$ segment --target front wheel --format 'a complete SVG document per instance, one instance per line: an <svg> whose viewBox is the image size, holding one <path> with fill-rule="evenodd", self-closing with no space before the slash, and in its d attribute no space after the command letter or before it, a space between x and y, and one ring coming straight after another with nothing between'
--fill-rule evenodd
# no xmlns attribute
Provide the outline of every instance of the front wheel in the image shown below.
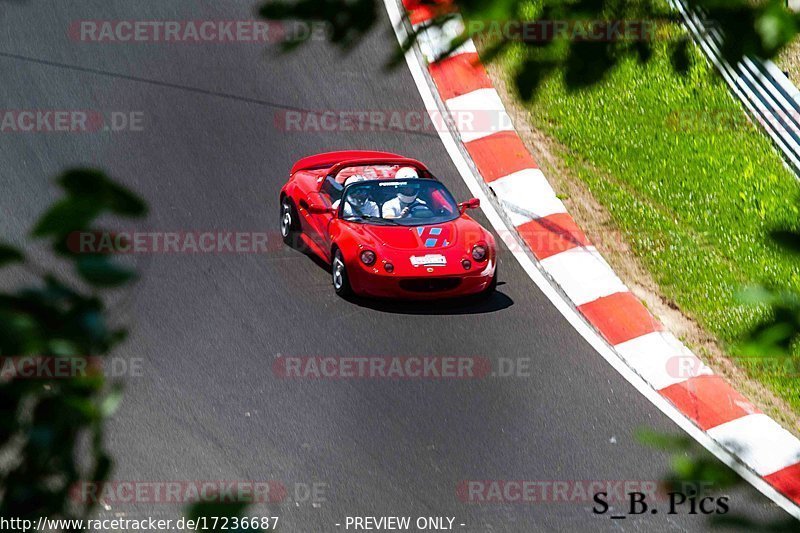
<svg viewBox="0 0 800 533"><path fill-rule="evenodd" d="M281 201L280 220L280 231L284 243L290 246L295 245L294 239L299 231L299 218L292 202L287 196Z"/></svg>
<svg viewBox="0 0 800 533"><path fill-rule="evenodd" d="M352 295L352 289L350 285L342 252L337 248L334 253L331 265L332 273L332 278L334 289L337 295L344 298Z"/></svg>

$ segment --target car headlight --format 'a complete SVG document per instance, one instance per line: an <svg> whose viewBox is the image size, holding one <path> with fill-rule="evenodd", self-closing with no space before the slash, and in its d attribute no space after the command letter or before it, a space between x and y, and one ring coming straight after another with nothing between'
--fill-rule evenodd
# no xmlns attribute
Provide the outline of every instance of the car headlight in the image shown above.
<svg viewBox="0 0 800 533"><path fill-rule="evenodd" d="M374 251L369 250L365 250L361 252L360 257L361 260L365 265L370 266L374 264L376 260L376 255Z"/></svg>
<svg viewBox="0 0 800 533"><path fill-rule="evenodd" d="M477 244L473 246L472 253L472 258L476 261L482 261L486 259L487 253L487 247L482 244Z"/></svg>

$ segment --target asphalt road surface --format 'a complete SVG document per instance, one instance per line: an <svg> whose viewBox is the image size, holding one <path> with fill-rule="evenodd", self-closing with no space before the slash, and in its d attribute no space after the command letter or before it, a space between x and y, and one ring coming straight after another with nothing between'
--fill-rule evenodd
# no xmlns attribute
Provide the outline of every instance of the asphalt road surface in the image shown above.
<svg viewBox="0 0 800 533"><path fill-rule="evenodd" d="M707 529L707 517L662 514L616 520L591 514L592 502L465 505L455 492L462 480L628 480L639 482L659 479L669 471L669 455L640 445L633 434L642 426L676 434L680 430L621 378L571 327L539 291L508 252L501 249L499 293L485 305L396 305L345 301L335 296L327 272L304 254L276 245L266 254L166 254L136 258L143 276L134 291L115 296L114 317L129 325L133 334L116 355L142 362L141 376L128 376L125 400L107 432L117 480L279 480L289 491L284 501L253 512L279 516L281 531L343 531L347 516L451 516L460 531L694 531ZM80 20L237 20L251 17L252 2L149 2L99 1L0 1L0 107L14 110L95 110L107 117L136 114L141 131L1 133L0 207L3 237L18 243L39 213L59 195L51 179L67 166L96 165L143 195L152 210L148 220L129 227L158 231L277 231L277 196L292 163L301 156L334 149L367 148L395 151L425 161L461 202L470 196L434 132L287 131L275 124L286 110L423 110L422 101L405 65L388 73L383 67L395 44L387 20L356 49L345 55L324 42L313 42L286 56L256 43L175 44L79 42L69 36L70 23ZM531 360L530 376L467 380L286 380L275 376L271 366L278 355L476 356ZM178 517L182 504L116 501L100 513L107 517ZM731 495L730 510L763 520L783 513L753 489ZM315 485L317 498L306 497L304 488Z"/></svg>

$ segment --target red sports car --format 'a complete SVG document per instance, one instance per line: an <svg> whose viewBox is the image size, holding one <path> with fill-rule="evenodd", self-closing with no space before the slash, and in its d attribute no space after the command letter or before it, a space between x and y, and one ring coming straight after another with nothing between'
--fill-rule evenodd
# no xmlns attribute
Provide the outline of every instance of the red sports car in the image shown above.
<svg viewBox="0 0 800 533"><path fill-rule="evenodd" d="M280 191L280 228L284 241L291 245L299 242L330 265L334 289L341 297L353 294L376 297L427 299L493 293L497 283L496 249L493 235L465 213L467 209L479 207L479 199L473 199L457 204L448 190L418 161L390 153L370 151L342 151L321 154L301 159L292 167L289 179Z"/></svg>

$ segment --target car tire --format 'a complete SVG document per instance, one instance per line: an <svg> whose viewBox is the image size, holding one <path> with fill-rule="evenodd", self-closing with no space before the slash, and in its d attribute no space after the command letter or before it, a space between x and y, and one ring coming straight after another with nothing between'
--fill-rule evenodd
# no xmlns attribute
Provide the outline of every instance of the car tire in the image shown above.
<svg viewBox="0 0 800 533"><path fill-rule="evenodd" d="M279 221L282 238L284 243L290 246L297 246L296 238L300 231L300 225L298 215L293 203L288 197L284 197L281 202L280 215Z"/></svg>
<svg viewBox="0 0 800 533"><path fill-rule="evenodd" d="M352 290L347 273L345 261L342 252L337 248L334 252L331 264L331 272L334 289L337 295L341 297L346 298L352 295Z"/></svg>

